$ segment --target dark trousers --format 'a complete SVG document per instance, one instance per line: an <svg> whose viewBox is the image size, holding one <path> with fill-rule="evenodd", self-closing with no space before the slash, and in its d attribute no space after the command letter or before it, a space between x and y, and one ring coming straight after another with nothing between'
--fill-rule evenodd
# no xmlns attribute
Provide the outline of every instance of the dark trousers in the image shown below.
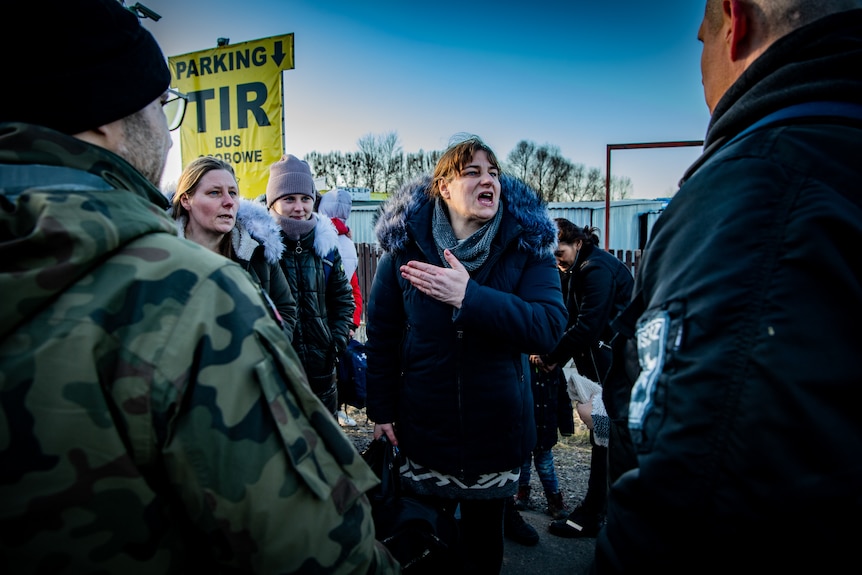
<svg viewBox="0 0 862 575"><path fill-rule="evenodd" d="M587 492L581 504L582 511L603 520L606 511L609 485L608 480L608 448L597 445L594 442L591 449L590 472Z"/></svg>
<svg viewBox="0 0 862 575"><path fill-rule="evenodd" d="M454 515L456 510L460 511L459 531L460 541L455 562L450 572L462 575L499 575L502 568L504 549L503 527L504 505L507 498L484 500L462 500L458 501L438 499L438 503L445 511Z"/></svg>
<svg viewBox="0 0 862 575"><path fill-rule="evenodd" d="M493 499L491 500L464 500L460 502L460 529L462 545L462 551L464 574L471 573L485 575L497 575L501 572L504 550L503 527L504 505L506 499Z"/></svg>
<svg viewBox="0 0 862 575"><path fill-rule="evenodd" d="M628 427L627 419L617 421L612 419L610 423L610 429L608 455L608 476L609 484L613 484L623 473L637 467L637 458Z"/></svg>
<svg viewBox="0 0 862 575"><path fill-rule="evenodd" d="M333 379L331 386L325 390L316 392L315 394L334 417L338 408L338 401L337 386Z"/></svg>

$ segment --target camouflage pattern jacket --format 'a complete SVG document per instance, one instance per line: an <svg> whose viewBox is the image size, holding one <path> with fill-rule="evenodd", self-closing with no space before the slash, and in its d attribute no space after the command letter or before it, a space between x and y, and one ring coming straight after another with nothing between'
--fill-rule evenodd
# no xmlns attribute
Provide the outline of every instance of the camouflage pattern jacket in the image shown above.
<svg viewBox="0 0 862 575"><path fill-rule="evenodd" d="M174 224L165 213L166 199L124 160L109 152L42 127L0 123L0 457L0 573L108 573L394 573L399 568L376 540L366 492L378 482L342 431L311 392L295 353L250 279L238 265L176 235Z"/></svg>

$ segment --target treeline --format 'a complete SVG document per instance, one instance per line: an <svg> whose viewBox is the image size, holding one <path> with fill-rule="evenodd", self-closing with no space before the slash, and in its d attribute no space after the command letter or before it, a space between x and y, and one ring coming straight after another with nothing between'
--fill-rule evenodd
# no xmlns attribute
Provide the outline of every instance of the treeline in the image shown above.
<svg viewBox="0 0 862 575"><path fill-rule="evenodd" d="M368 133L357 141L358 152L311 152L304 157L317 177L325 178L327 189L338 187L366 187L375 192L392 193L403 183L424 174L430 174L443 150L404 153L396 131L378 135ZM605 200L605 175L601 169L575 163L562 156L558 147L549 145L539 145L522 139L505 158L499 157L504 171L525 181L546 201L551 202ZM611 177L611 198L624 199L632 194L631 179L623 177Z"/></svg>

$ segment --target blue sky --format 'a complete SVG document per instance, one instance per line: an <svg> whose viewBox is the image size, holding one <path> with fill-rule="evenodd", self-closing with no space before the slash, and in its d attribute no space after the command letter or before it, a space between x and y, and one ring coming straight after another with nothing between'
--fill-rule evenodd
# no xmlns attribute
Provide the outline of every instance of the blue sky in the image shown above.
<svg viewBox="0 0 862 575"><path fill-rule="evenodd" d="M436 2L303 0L146 0L142 3L163 16L160 21L143 20L169 57L214 47L219 36L236 43L289 33L294 33L295 69L284 72L286 152L302 157L309 152L356 151L356 141L364 135L397 132L404 152L443 149L456 132L479 134L503 159L521 139L556 146L569 160L605 170L607 144L702 140L710 117L703 98L699 65L700 45L695 36L703 13L703 0L666 0L661 2L574 0L561 1L479 2L441 0ZM613 151L611 174L631 178L635 197L658 197L671 195L682 172L699 156L699 146L679 149ZM177 142L169 159L165 182L178 177L182 163Z"/></svg>

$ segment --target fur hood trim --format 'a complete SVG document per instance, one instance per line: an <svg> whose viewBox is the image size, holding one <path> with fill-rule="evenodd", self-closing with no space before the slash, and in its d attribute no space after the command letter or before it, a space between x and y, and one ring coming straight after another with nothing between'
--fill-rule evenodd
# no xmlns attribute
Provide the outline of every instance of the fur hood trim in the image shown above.
<svg viewBox="0 0 862 575"><path fill-rule="evenodd" d="M264 248L264 256L267 262L271 264L278 263L285 249L281 239L281 232L280 228L263 205L255 201L239 197L239 207L237 213L236 224L231 233L231 240L234 251L238 258L244 261L249 261L255 249L261 244ZM186 216L180 216L175 222L178 237L185 238L184 231L188 220ZM163 193L171 204L176 190L175 183L165 189ZM167 211L170 216L171 207Z"/></svg>
<svg viewBox="0 0 862 575"><path fill-rule="evenodd" d="M281 239L281 229L264 206L252 200L242 198L240 202L237 218L237 223L232 234L232 241L235 252L242 259L248 261L257 245L263 245L265 258L268 263L278 263L282 256L285 249Z"/></svg>
<svg viewBox="0 0 862 575"><path fill-rule="evenodd" d="M317 213L313 213L312 217L316 219L315 229L314 248L316 254L323 259L329 259L333 251L338 251L338 233L336 228L329 217L322 217Z"/></svg>
<svg viewBox="0 0 862 575"><path fill-rule="evenodd" d="M527 184L520 180L511 176L503 175L501 179L501 209L505 209L502 226L518 226L518 249L536 254L542 255L555 249L557 241L557 226L550 217L547 206ZM388 252L398 252L403 250L410 240L408 232L408 222L412 219L431 201L428 192L431 182L430 176L426 175L405 184L388 199L383 206L381 214L375 226L375 234L382 249Z"/></svg>

